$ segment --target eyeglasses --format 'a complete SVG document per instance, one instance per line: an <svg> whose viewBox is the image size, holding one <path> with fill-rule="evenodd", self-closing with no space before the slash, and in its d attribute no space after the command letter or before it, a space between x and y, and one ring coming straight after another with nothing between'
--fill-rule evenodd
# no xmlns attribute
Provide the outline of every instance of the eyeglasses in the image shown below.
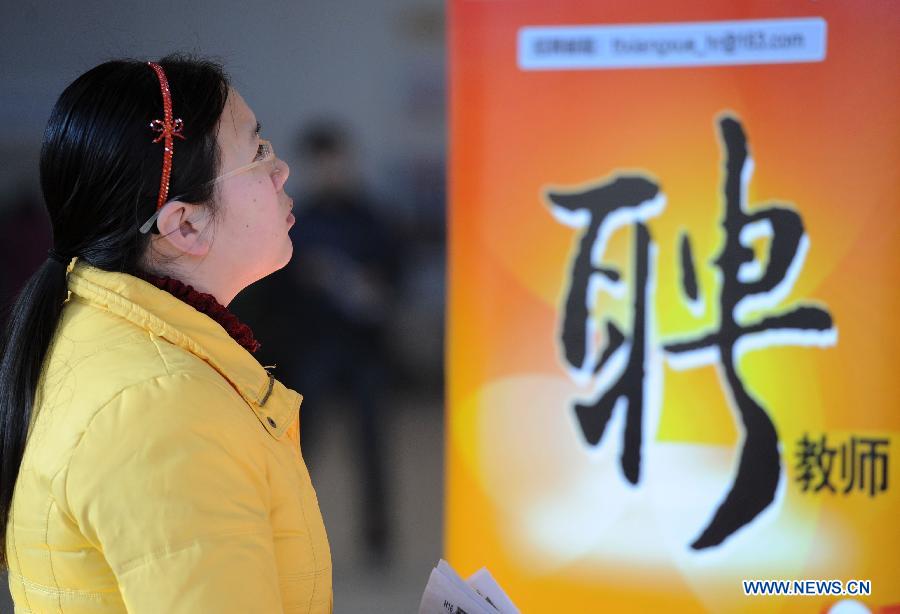
<svg viewBox="0 0 900 614"><path fill-rule="evenodd" d="M229 178L260 166L270 164L272 168L269 168L270 173L275 171L275 154L274 149L270 141L261 138L255 160L249 164L242 166L217 177L207 184L217 184Z"/></svg>
<svg viewBox="0 0 900 614"><path fill-rule="evenodd" d="M230 178L256 168L264 166L270 175L278 171L274 149L270 141L264 139L260 139L256 159L250 163L232 170L198 186L198 188L212 185L216 185ZM162 207L139 228L140 233L145 234L150 231L160 214ZM182 196L177 196L169 199L167 202L177 200Z"/></svg>

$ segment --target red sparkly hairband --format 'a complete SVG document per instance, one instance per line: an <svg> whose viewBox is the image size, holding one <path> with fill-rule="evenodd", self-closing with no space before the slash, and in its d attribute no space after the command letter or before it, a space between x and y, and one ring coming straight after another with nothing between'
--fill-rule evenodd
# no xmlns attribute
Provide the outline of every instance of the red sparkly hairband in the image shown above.
<svg viewBox="0 0 900 614"><path fill-rule="evenodd" d="M169 85L163 67L153 62L146 62L154 70L159 80L163 103L164 116L162 120L156 119L150 122L149 127L160 135L153 139L153 143L163 142L164 146L161 180L157 204L155 213L140 229L141 234L148 232L155 222L162 207L167 201L174 148L174 137L185 139L182 133L184 125L182 119L173 119L172 105Z"/></svg>

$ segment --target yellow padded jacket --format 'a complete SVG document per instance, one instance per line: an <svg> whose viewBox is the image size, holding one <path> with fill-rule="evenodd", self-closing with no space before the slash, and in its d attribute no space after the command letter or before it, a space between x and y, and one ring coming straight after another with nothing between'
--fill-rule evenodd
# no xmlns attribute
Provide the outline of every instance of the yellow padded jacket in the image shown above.
<svg viewBox="0 0 900 614"><path fill-rule="evenodd" d="M299 445L299 409L302 397L276 380L214 320L166 292L131 275L107 272L74 260L67 273L70 294L44 364L6 533L10 588L17 613L107 614L112 612L185 614L317 613L332 612L331 556L320 509Z"/></svg>

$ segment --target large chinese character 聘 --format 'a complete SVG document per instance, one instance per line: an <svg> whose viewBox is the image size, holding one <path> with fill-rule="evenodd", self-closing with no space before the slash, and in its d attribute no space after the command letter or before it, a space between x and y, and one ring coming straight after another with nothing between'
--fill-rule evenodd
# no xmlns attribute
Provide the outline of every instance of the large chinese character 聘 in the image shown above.
<svg viewBox="0 0 900 614"><path fill-rule="evenodd" d="M833 344L836 337L829 312L816 306L800 305L783 312L750 319L757 311L774 308L787 296L799 274L809 245L799 213L782 205L746 211L746 190L753 167L740 121L727 116L720 119L719 127L725 151L724 214L722 225L725 243L714 263L722 273L718 295L719 321L715 330L692 340L669 342L663 347L670 361L693 367L713 357L742 422L743 437L735 479L714 515L691 547L697 550L716 546L758 516L774 499L781 472L778 433L767 411L746 388L738 369L739 358L745 350L781 344ZM652 294L650 268L652 241L646 221L662 212L665 200L656 183L641 176L618 175L594 188L565 193L552 191L548 196L554 215L563 223L583 230L571 263L560 337L565 362L575 381L608 380L593 400L576 403L574 408L582 433L590 446L599 444L615 407L622 402L627 405L621 459L622 473L634 485L640 479L643 412L645 404L649 347L648 312L655 306L647 302ZM597 314L597 295L604 289L615 295L625 294L621 271L603 262L606 245L615 230L633 225L634 237L631 329L627 335L611 320L606 322L604 347L598 341L603 324ZM681 237L682 283L691 302L698 303L699 295L689 238ZM765 267L756 259L750 243L759 236L769 238L768 257ZM613 367L613 357L625 355L624 364Z"/></svg>

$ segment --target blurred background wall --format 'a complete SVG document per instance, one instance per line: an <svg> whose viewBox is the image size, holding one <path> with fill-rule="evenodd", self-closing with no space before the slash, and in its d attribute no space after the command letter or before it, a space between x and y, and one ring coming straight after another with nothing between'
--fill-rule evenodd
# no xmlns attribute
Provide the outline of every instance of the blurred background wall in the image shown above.
<svg viewBox="0 0 900 614"><path fill-rule="evenodd" d="M392 240L379 243L394 261L380 306L379 331L382 341L377 403L362 421L359 406L367 388L348 380L347 373L335 373L314 399L306 398L303 410L317 413L309 462L334 552L336 612L415 611L431 566L441 554L442 386L443 371L445 90L444 7L440 0L271 1L257 4L233 1L180 3L93 0L79 3L5 2L0 9L0 286L0 303L5 308L29 274L45 257L51 240L42 210L37 171L42 132L57 96L76 76L103 61L120 57L155 59L177 50L222 60L234 83L263 124L263 133L292 168L287 190L295 199L299 233L315 182L312 160L301 155L304 130L323 121L340 128L356 192L365 195L364 206ZM296 257L290 267L241 295L230 308L254 328L263 344L262 364L283 363L276 375L294 387L303 379L291 362L316 350L279 340L279 326L291 326L292 307L304 301L303 291L287 292L294 274L303 274L304 261ZM372 457L362 425L376 424L381 438L375 453L382 467L384 526L372 528L362 521L373 494L365 488L371 476L363 471ZM2 612L11 611L4 578L0 591Z"/></svg>

